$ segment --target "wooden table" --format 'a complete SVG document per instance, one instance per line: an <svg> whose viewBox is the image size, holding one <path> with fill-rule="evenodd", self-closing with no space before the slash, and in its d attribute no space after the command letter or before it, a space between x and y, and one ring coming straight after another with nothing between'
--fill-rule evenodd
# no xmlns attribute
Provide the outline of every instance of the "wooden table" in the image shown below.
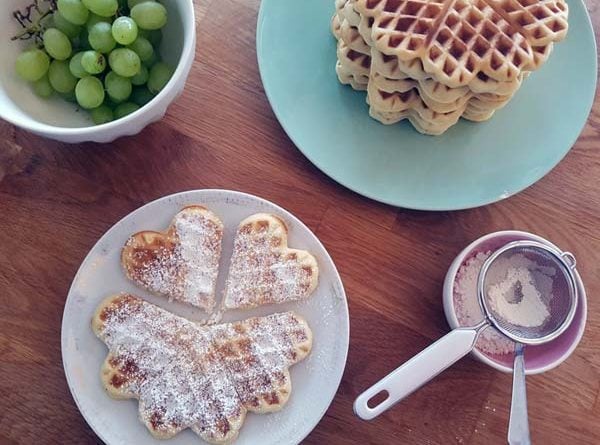
<svg viewBox="0 0 600 445"><path fill-rule="evenodd" d="M404 210L382 205L345 190L310 164L286 136L271 111L260 82L253 41L259 0L205 0L197 2L198 53L188 85L182 97L170 108L167 117L135 136L105 146L89 145L71 146L44 140L0 123L0 163L8 173L0 186L0 444L62 443L99 443L79 413L71 397L63 373L60 344L61 316L69 285L86 253L103 233L120 218L150 200L182 190L205 188L234 189L260 195L289 209L310 226L330 251L346 286L351 316L351 343L346 371L337 395L326 416L305 441L310 444L505 444L511 379L468 357L379 419L366 423L353 416L352 401L363 389L448 331L441 305L442 280L451 260L466 244L483 234L502 229L520 229L534 232L576 253L588 293L589 309L588 327L580 346L568 361L552 372L528 379L531 427L535 444L600 444L600 152L600 101L574 149L552 173L515 198L469 211L430 213ZM600 1L587 0L596 28L600 33ZM225 39L222 30L236 30Z"/></svg>

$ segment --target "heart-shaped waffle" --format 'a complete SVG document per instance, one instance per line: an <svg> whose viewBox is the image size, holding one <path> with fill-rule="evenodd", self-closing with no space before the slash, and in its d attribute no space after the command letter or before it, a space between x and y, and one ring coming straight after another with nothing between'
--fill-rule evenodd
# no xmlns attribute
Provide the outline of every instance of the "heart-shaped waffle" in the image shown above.
<svg viewBox="0 0 600 445"><path fill-rule="evenodd" d="M118 399L139 398L139 417L153 435L160 439L170 438L189 427L203 439L214 444L230 444L238 435L248 411L262 413L280 410L287 401L291 392L291 383L288 368L307 356L312 346L312 334L310 328L302 318L292 312L280 313L233 323L213 326L202 326L182 318L129 294L108 297L97 309L92 321L93 331L110 349L101 371L103 385L110 396Z"/></svg>
<svg viewBox="0 0 600 445"><path fill-rule="evenodd" d="M248 308L264 304L289 302L308 298L317 286L318 280L318 266L315 258L309 252L289 248L287 241L287 228L284 222L276 216L268 214L256 214L247 218L240 223L235 239L224 300L225 309Z"/></svg>
<svg viewBox="0 0 600 445"><path fill-rule="evenodd" d="M177 213L168 229L164 232L146 231L138 232L130 237L122 250L121 261L127 276L137 284L155 293L166 296L173 300L178 300L203 309L209 313L215 305L215 288L217 279L223 232L223 225L219 218L209 210L201 206L189 206Z"/></svg>
<svg viewBox="0 0 600 445"><path fill-rule="evenodd" d="M510 82L519 77L522 72L535 70L545 61L551 52L553 43L565 38L568 27L568 6L564 0L354 0L353 7L361 16L359 29L367 43L388 56L395 56L402 62L419 60L423 70L436 80L452 88L465 86L482 75L502 82Z"/></svg>

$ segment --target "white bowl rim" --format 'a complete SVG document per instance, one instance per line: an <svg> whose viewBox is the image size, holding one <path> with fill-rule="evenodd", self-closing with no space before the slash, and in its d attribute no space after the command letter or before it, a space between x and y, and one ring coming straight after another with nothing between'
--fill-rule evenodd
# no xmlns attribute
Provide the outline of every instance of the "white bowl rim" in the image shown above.
<svg viewBox="0 0 600 445"><path fill-rule="evenodd" d="M529 232L516 230L504 230L490 233L479 238L473 241L460 252L453 261L445 277L443 288L443 304L445 316L451 328L459 326L459 322L454 307L453 288L456 274L463 263L466 256L474 250L477 246L486 241L495 238L505 236L512 236L525 237L548 245L557 249L559 249L555 244L540 236ZM583 282L577 270L575 270L575 277L580 291L578 304L582 306L583 316L582 322L579 324L576 336L574 340L569 347L560 357L544 366L525 370L527 375L541 374L555 368L565 361L573 352L580 342L584 332L587 321L587 296ZM505 373L513 373L513 368L498 363L477 349L473 349L471 354L480 361L490 366L495 369Z"/></svg>
<svg viewBox="0 0 600 445"><path fill-rule="evenodd" d="M184 61L194 56L195 50L195 12L193 4L193 0L185 0L183 4L187 7L181 18L191 24L183 38L184 42L180 59L173 75L165 87L149 102L134 112L124 117L104 124L73 128L56 126L43 123L30 118L33 123L19 121L3 114L0 108L0 118L24 130L39 134L43 133L55 136L80 136L88 134L98 131L109 131L120 127L133 121L147 110L147 106L151 104L160 102L163 98L169 94L173 87L186 77L186 70Z"/></svg>

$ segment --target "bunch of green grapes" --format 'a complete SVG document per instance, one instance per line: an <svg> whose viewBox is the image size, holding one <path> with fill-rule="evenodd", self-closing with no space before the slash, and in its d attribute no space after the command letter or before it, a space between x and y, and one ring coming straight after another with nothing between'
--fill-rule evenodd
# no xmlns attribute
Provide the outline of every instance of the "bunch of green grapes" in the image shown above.
<svg viewBox="0 0 600 445"><path fill-rule="evenodd" d="M43 30L41 46L21 52L16 61L15 68L20 77L31 83L35 93L45 99L56 93L67 100L78 103L80 107L89 110L94 124L100 124L124 117L149 102L169 81L173 73L172 67L161 61L158 50L162 37L162 29L167 22L167 12L164 6L156 0L57 0L57 9Z"/></svg>

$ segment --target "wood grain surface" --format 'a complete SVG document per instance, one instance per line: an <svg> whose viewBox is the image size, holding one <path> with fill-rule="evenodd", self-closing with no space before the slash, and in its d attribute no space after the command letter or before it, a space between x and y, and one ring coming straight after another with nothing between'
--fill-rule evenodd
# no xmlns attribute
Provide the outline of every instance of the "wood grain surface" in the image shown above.
<svg viewBox="0 0 600 445"><path fill-rule="evenodd" d="M449 330L441 306L442 281L450 262L463 247L481 235L504 228L532 231L575 253L588 291L589 317L584 339L571 358L557 369L528 379L531 426L534 444L600 444L600 104L597 100L589 121L573 150L551 173L529 189L505 201L469 211L428 213L398 209L368 200L341 187L310 164L286 136L270 108L261 85L253 43L259 0L197 0L198 49L190 80L183 95L171 107L166 117L134 137L125 138L109 145L67 145L42 139L0 123L0 176L6 175L0 184L0 444L87 444L100 443L74 405L63 373L60 344L61 317L68 288L84 256L102 234L120 218L150 200L179 191L202 188L228 188L253 193L282 205L308 224L327 247L339 269L347 291L351 317L351 342L346 372L334 402L319 425L306 439L306 444L505 444L511 384L511 378L467 357L398 406L371 422L360 421L352 414L352 401L362 390ZM586 0L596 29L600 33L600 1ZM223 39L223 29L236 31Z"/></svg>

